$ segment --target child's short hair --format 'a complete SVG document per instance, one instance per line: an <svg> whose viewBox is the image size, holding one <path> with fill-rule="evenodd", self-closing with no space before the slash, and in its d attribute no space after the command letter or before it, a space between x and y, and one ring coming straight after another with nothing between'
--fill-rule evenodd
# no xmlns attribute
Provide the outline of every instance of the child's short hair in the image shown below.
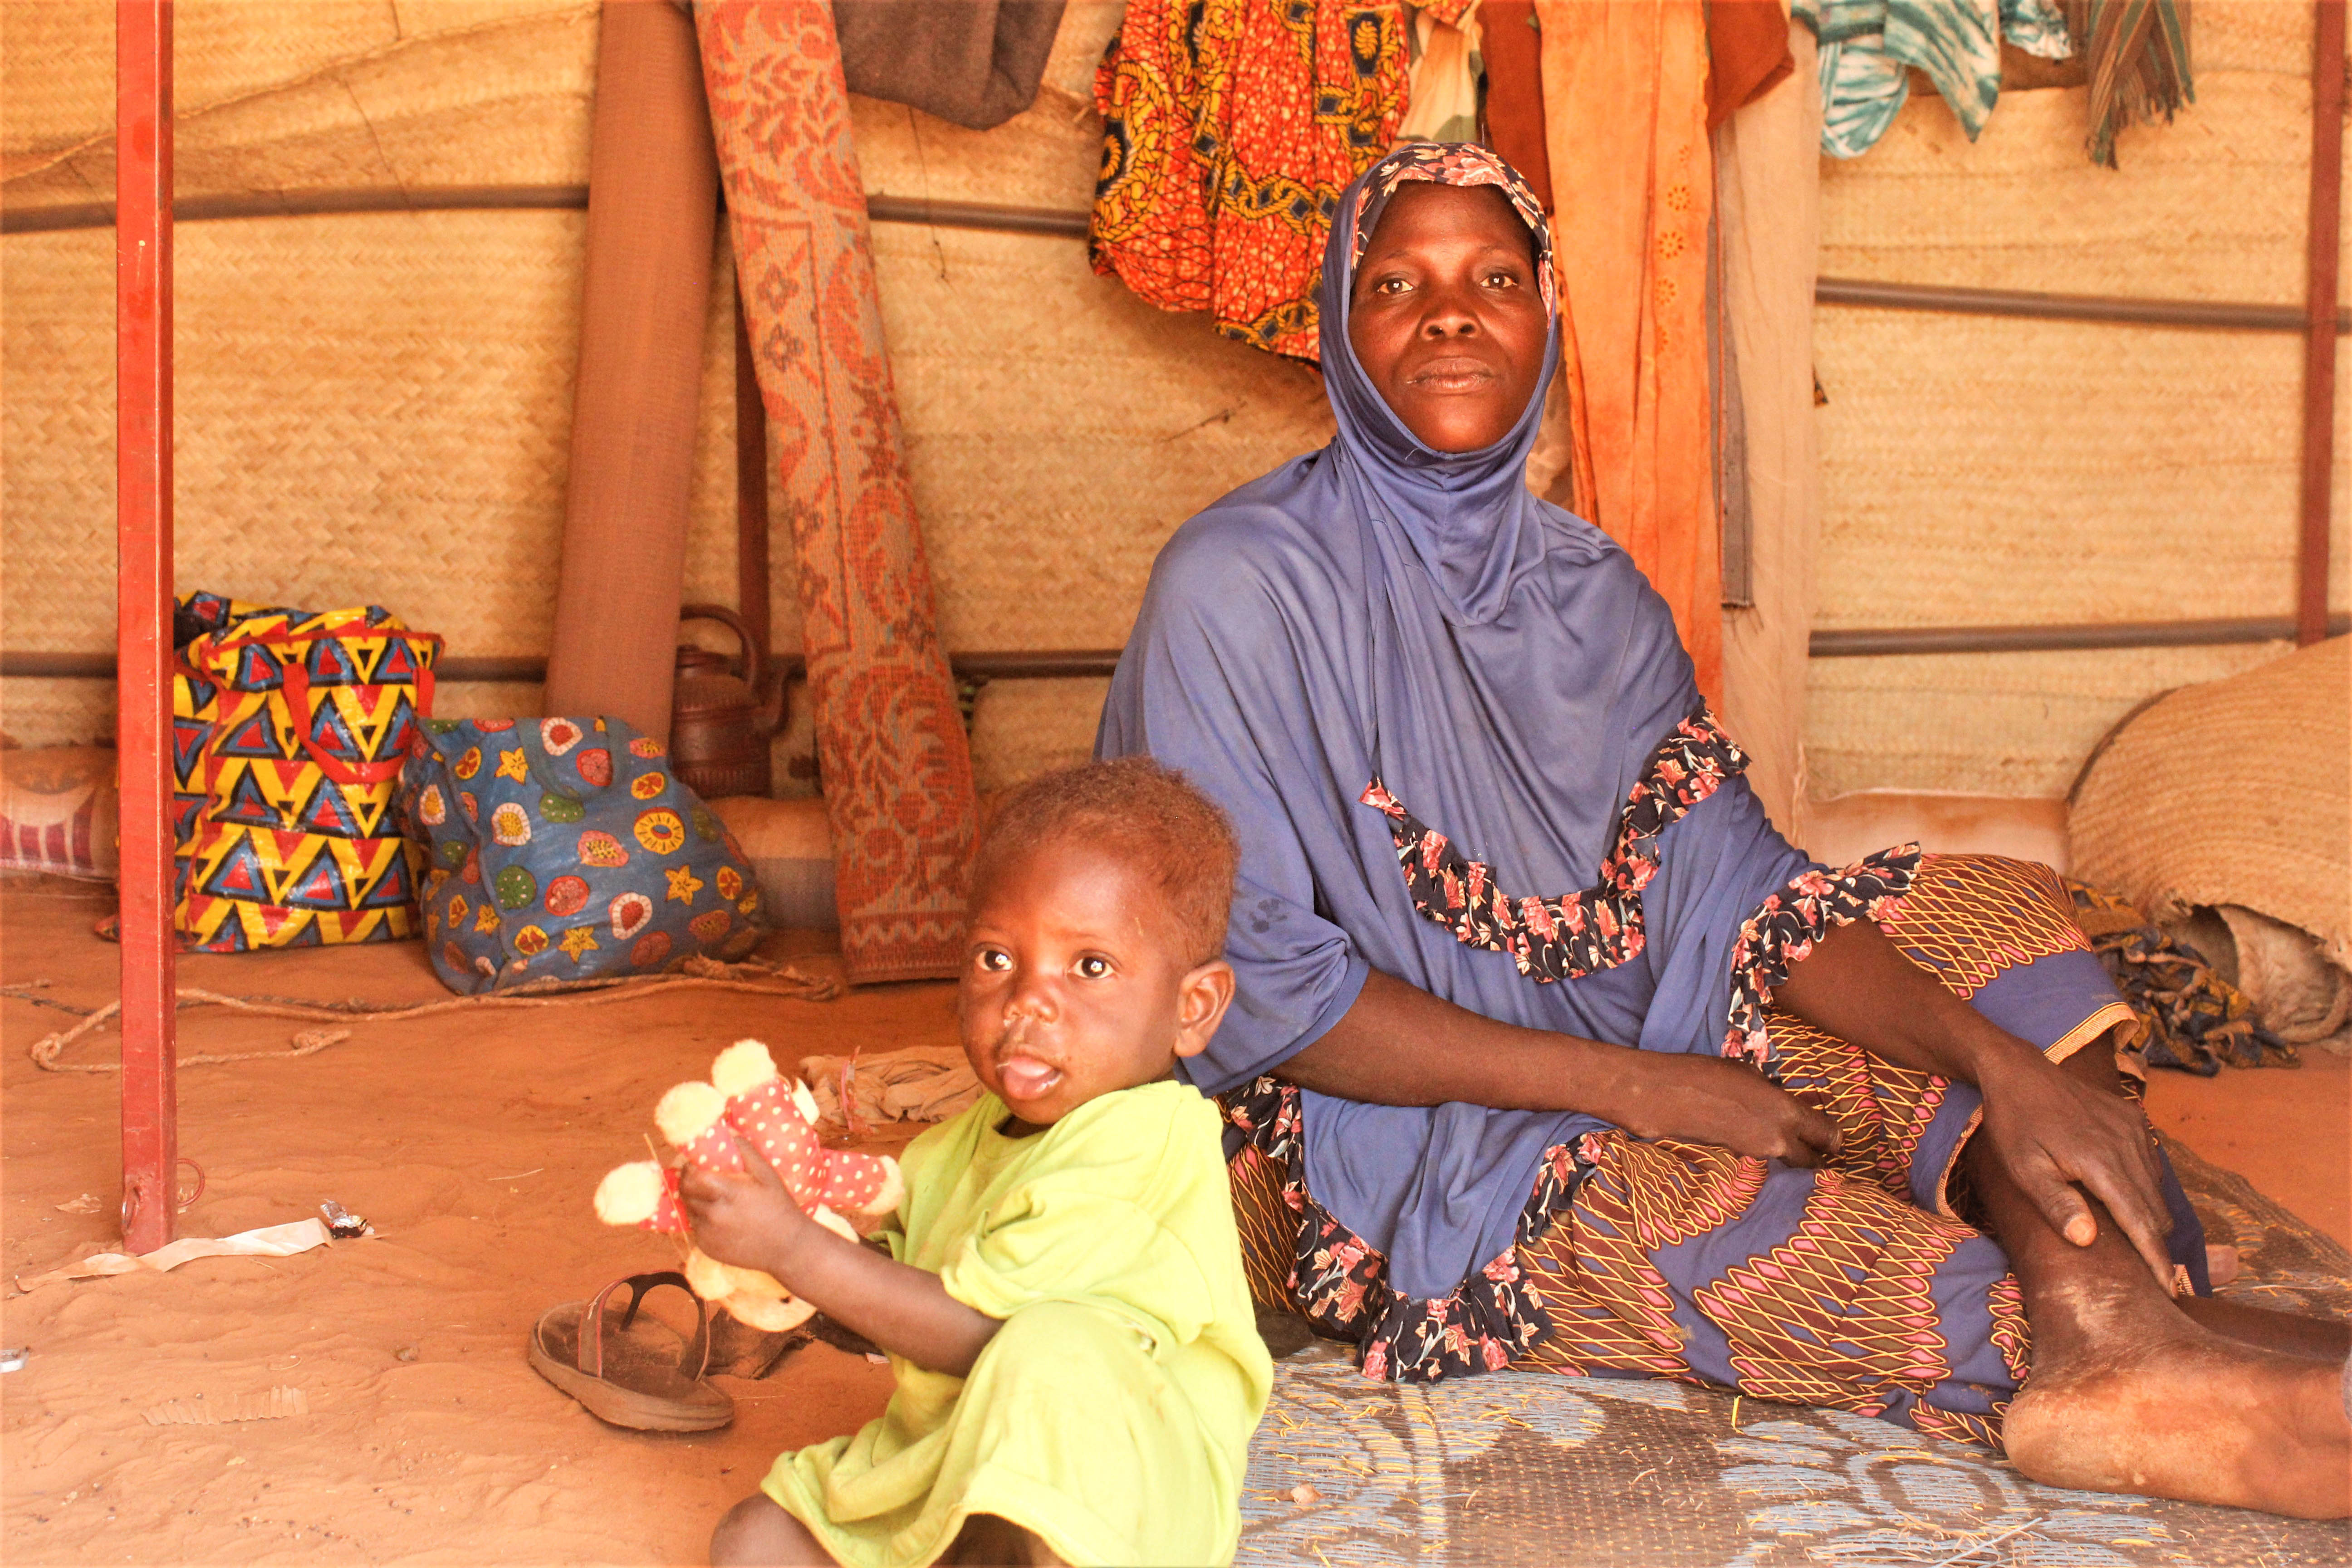
<svg viewBox="0 0 2352 1568"><path fill-rule="evenodd" d="M975 858L969 884L975 901L1006 865L1049 842L1077 834L1123 858L1160 892L1171 934L1193 963L1222 956L1239 860L1239 843L1223 810L1188 780L1147 756L1138 755L1082 764L1045 773L1009 792L996 805Z"/></svg>

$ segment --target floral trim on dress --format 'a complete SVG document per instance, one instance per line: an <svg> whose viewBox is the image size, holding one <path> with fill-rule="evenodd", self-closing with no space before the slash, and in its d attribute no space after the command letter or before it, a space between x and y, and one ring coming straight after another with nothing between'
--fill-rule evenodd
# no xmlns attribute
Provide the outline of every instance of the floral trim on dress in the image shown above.
<svg viewBox="0 0 2352 1568"><path fill-rule="evenodd" d="M1397 1293L1387 1283L1387 1258L1324 1208L1306 1190L1302 1114L1297 1088L1263 1077L1218 1099L1224 1119L1283 1172L1281 1199L1301 1217L1287 1289L1292 1301L1320 1333L1357 1344L1359 1365L1367 1377L1381 1381L1422 1382L1497 1370L1553 1332L1550 1319L1528 1287L1518 1259L1519 1249L1540 1239L1569 1204L1598 1150L1590 1138L1546 1149L1530 1196L1520 1215L1512 1246L1443 1299L1419 1299Z"/></svg>
<svg viewBox="0 0 2352 1568"><path fill-rule="evenodd" d="M1864 918L1880 921L1910 889L1922 858L1915 842L1875 852L1839 873L1811 867L1784 888L1769 896L1743 924L1731 958L1731 1001L1722 1054L1762 1068L1771 1054L1765 1016L1774 992L1831 928Z"/></svg>
<svg viewBox="0 0 2352 1568"><path fill-rule="evenodd" d="M1504 894L1486 864L1465 858L1444 834L1423 825L1375 777L1358 801L1387 815L1402 868L1415 908L1466 945L1511 953L1521 973L1541 984L1582 976L1624 963L1643 952L1645 938L1641 893L1658 870L1658 836L1748 766L1748 761L1703 702L1662 742L1629 794L1614 846L1602 862L1597 885L1554 899Z"/></svg>

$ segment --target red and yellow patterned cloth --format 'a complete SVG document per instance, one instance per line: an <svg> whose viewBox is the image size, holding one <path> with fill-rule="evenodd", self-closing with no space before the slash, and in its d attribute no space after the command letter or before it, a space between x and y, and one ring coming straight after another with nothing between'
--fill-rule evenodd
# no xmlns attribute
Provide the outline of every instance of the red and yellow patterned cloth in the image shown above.
<svg viewBox="0 0 2352 1568"><path fill-rule="evenodd" d="M1095 95L1107 129L1089 243L1093 265L1161 309L1209 311L1221 335L1308 362L1318 358L1316 289L1325 240L1342 189L1389 150L1407 105L1411 65L1402 5L1319 0L1130 0L1122 27L1098 68ZM1454 22L1472 0L1444 0L1423 9Z"/></svg>

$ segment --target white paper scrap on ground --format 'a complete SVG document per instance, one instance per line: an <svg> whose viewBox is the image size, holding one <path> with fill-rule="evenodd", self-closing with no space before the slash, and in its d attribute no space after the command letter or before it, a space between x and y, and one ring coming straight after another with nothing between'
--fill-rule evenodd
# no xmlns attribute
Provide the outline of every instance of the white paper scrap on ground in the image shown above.
<svg viewBox="0 0 2352 1568"><path fill-rule="evenodd" d="M219 1238L186 1237L141 1256L100 1252L58 1269L16 1282L26 1292L52 1282L148 1271L167 1271L196 1258L217 1257L286 1257L310 1250L331 1240L328 1227L320 1219L314 1217L287 1224L258 1228Z"/></svg>

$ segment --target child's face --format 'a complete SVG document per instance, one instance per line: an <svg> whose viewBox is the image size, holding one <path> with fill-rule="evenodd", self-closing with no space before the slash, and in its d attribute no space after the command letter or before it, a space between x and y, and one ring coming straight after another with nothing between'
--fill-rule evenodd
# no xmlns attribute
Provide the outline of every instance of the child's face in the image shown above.
<svg viewBox="0 0 2352 1568"><path fill-rule="evenodd" d="M1195 965L1172 950L1166 919L1150 882L1119 857L1073 836L1049 841L1001 868L973 908L959 995L963 1045L978 1079L1024 1121L1045 1126L1098 1096L1170 1076L1176 1058L1197 1054L1210 1040L1234 992L1234 972L1221 959Z"/></svg>

